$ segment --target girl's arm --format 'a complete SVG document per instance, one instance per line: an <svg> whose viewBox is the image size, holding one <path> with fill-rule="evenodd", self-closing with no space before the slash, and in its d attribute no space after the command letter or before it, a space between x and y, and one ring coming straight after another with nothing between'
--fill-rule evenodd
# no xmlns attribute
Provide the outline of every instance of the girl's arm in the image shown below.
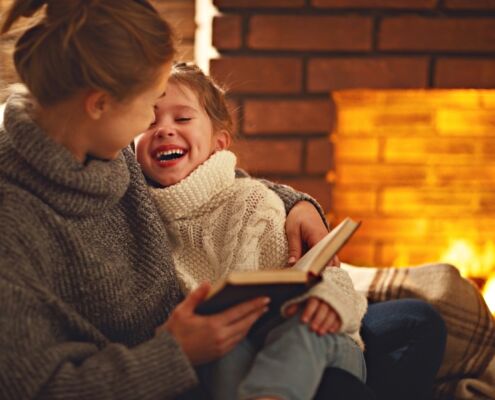
<svg viewBox="0 0 495 400"><path fill-rule="evenodd" d="M289 263L292 264L300 258L306 248L311 248L328 233L328 224L323 210L316 200L306 193L298 192L286 185L274 183L263 179L258 180L275 192L283 201L287 215L286 226L286 231L289 247ZM238 169L236 172L236 178L244 178L249 176L245 171Z"/></svg>
<svg viewBox="0 0 495 400"><path fill-rule="evenodd" d="M306 201L312 204L319 214L324 225L328 228L328 224L326 220L325 214L323 210L319 204L314 198L307 194L302 192L299 192L287 185L277 183L264 179L256 179L273 191L283 200L287 215L291 210L297 203L302 201ZM241 169L236 169L236 178L242 178L249 177L249 174L245 171Z"/></svg>

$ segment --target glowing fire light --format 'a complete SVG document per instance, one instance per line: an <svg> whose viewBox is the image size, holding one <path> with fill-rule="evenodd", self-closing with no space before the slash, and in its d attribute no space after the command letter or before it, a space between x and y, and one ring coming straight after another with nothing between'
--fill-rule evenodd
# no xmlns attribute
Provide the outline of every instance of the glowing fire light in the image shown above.
<svg viewBox="0 0 495 400"><path fill-rule="evenodd" d="M483 295L488 306L492 313L493 314L495 315L495 273L493 273L489 278L486 283L483 289Z"/></svg>
<svg viewBox="0 0 495 400"><path fill-rule="evenodd" d="M495 315L495 273L494 269L495 263L495 244L491 241L485 243L482 251L478 251L468 240L453 240L445 253L441 256L441 260L456 266L459 270L461 275L466 278L471 278L480 279L486 282L482 289L484 298L491 312Z"/></svg>

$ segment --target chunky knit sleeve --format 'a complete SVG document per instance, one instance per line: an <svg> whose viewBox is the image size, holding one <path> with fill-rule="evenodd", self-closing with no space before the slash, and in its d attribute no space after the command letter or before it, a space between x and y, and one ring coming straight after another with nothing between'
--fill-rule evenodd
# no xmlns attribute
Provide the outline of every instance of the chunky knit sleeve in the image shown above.
<svg viewBox="0 0 495 400"><path fill-rule="evenodd" d="M32 276L21 278L17 272L23 270L22 262L27 262L21 255L3 252L0 262L0 301L2 305L0 315L0 398L5 400L40 399L169 399L195 384L196 379L191 367L176 342L168 335L162 334L133 348L119 344L106 342L103 336L91 334L78 336L72 333L85 328L72 326L75 321L57 316L57 307L53 306L56 301ZM68 315L75 314L76 310L66 310Z"/></svg>
<svg viewBox="0 0 495 400"><path fill-rule="evenodd" d="M307 201L313 204L319 213L325 226L328 228L328 223L326 219L325 214L321 206L314 198L307 194L302 192L298 192L289 186L273 182L263 179L259 179L259 181L266 185L270 189L276 193L282 200L284 204L287 215L294 205L300 201ZM241 178L248 177L248 175L244 170L238 169L236 171L236 177Z"/></svg>
<svg viewBox="0 0 495 400"><path fill-rule="evenodd" d="M355 333L359 331L361 322L367 308L367 301L365 297L354 289L352 281L347 272L340 268L334 267L327 267L323 275L323 280L304 295L290 301L284 305L284 309L290 304L302 302L310 297L317 297L329 304L337 313L340 317L342 322L340 332L351 334Z"/></svg>
<svg viewBox="0 0 495 400"><path fill-rule="evenodd" d="M47 239L48 233L29 227L29 223L35 227L36 216L21 202L17 201L14 206L2 208L2 197L5 193L0 191L0 316L0 400L44 399L102 399L170 399L196 384L196 377L193 369L177 343L170 335L162 334L131 347L110 340L103 332L88 321L78 310L77 296L87 296L83 284L74 291L54 270L49 253L43 244ZM53 284L67 297L64 302L53 290ZM67 268L74 267L67 262Z"/></svg>

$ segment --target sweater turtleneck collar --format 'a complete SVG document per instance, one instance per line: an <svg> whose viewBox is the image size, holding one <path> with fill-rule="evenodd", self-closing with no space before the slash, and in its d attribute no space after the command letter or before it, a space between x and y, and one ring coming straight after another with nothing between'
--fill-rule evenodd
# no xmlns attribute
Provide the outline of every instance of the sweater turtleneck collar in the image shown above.
<svg viewBox="0 0 495 400"><path fill-rule="evenodd" d="M130 176L123 154L119 154L118 158L110 161L92 160L85 165L77 161L68 149L52 140L49 136L45 134L32 118L34 104L26 92L18 92L11 95L6 105L4 116L4 133L0 132L0 175L12 183L20 186L32 193L64 216L85 216L102 213L121 199L129 186Z"/></svg>
<svg viewBox="0 0 495 400"><path fill-rule="evenodd" d="M171 221L186 217L210 201L212 197L233 184L235 180L235 173L236 157L231 151L223 150L213 154L211 157L198 167L188 176L176 184L165 188L152 188L151 193L157 205L160 215L167 221Z"/></svg>

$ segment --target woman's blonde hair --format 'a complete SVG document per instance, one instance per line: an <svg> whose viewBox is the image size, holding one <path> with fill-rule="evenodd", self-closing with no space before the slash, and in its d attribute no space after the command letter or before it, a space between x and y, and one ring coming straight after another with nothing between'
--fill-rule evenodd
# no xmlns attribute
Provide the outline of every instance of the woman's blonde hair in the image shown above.
<svg viewBox="0 0 495 400"><path fill-rule="evenodd" d="M199 102L204 108L211 120L215 130L225 129L231 136L234 136L233 129L233 122L232 117L226 102L226 91L209 76L205 75L199 67L191 63L177 63L173 65L169 79L169 83L184 85L193 91L198 97Z"/></svg>
<svg viewBox="0 0 495 400"><path fill-rule="evenodd" d="M41 21L25 31L16 44L14 55L15 67L20 78L40 104L46 105L54 104L71 96L79 90L88 88L105 91L120 100L132 97L155 82L158 77L162 67L173 59L175 53L174 36L170 26L146 0L15 0L6 15L0 34L6 33L20 17L30 17L46 5L44 16Z"/></svg>

